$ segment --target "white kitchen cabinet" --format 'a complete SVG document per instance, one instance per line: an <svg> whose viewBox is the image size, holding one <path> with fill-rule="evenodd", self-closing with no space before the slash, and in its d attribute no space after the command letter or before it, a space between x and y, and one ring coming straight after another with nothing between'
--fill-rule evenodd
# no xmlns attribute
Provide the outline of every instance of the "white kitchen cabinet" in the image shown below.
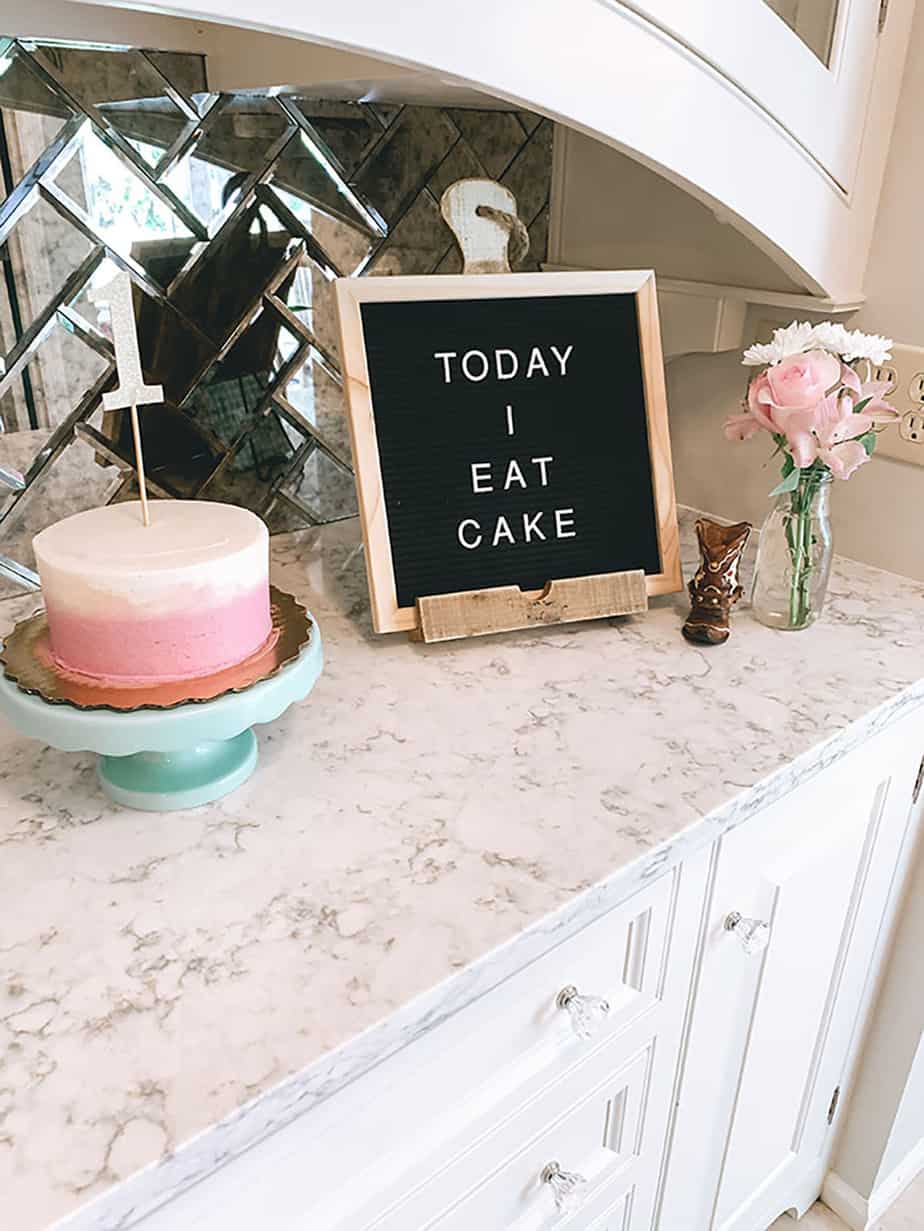
<svg viewBox="0 0 924 1231"><path fill-rule="evenodd" d="M912 720L877 737L723 838L717 850L717 865L660 1226L676 1231L761 1231L784 1209L804 1210L817 1196L826 1172L837 1117L871 989L908 824L924 736L919 723ZM738 915L767 926L748 950L728 923Z"/></svg>
<svg viewBox="0 0 924 1231"><path fill-rule="evenodd" d="M143 1221L144 1231L408 1231L761 1231L784 1209L804 1210L820 1192L888 929L910 831L918 819L912 805L924 736L913 716L884 731L708 845L701 847L619 905L406 1046L381 1064ZM572 1207L557 1211L551 1178L557 1168L581 1177Z"/></svg>
<svg viewBox="0 0 924 1231"><path fill-rule="evenodd" d="M860 151L878 42L881 0L773 0L772 5L765 0L636 0L633 7L654 21L739 87L793 136L846 191L851 189Z"/></svg>
<svg viewBox="0 0 924 1231"><path fill-rule="evenodd" d="M305 6L286 0L263 0L260 27L412 68L406 87L425 87L429 98L443 80L545 114L573 133L598 140L601 158L649 171L678 196L669 218L651 207L651 192L627 200L623 175L603 169L591 176L591 195L577 191L571 204L553 201L551 261L600 268L654 267L664 277L828 296L840 304L860 295L905 57L914 0L890 0L888 23L878 35L878 0L840 0L827 65L814 52L803 37L762 0L545 0L471 0L463 8L414 0L395 7L368 0ZM238 0L159 0L159 11L252 26L252 6ZM648 254L641 260L595 259L608 245L643 244ZM366 60L362 74L378 98L397 88L391 72L379 76ZM597 210L606 229L603 237L581 219L583 209ZM771 273L756 284L745 252ZM266 86L282 84L268 62ZM801 0L807 11L832 0ZM677 237L691 238L676 261ZM787 14L794 0L773 0ZM137 0L115 0L117 6L130 7Z"/></svg>

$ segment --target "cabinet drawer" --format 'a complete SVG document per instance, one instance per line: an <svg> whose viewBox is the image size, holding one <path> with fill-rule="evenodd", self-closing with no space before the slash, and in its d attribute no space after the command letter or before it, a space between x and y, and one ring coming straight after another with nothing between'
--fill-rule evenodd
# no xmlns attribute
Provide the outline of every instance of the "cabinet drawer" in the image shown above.
<svg viewBox="0 0 924 1231"><path fill-rule="evenodd" d="M612 1204L615 1188L625 1196L637 1187L645 1143L646 1107L652 1085L656 1039L635 1030L630 1038L611 1040L482 1137L452 1163L433 1174L412 1193L368 1224L368 1231L504 1231L544 1231L561 1221L550 1183L542 1178L545 1169L556 1163L566 1171L579 1174L586 1180L577 1191L583 1221ZM656 1178L658 1170L648 1167L648 1179ZM650 1126L657 1132L659 1117Z"/></svg>
<svg viewBox="0 0 924 1231"><path fill-rule="evenodd" d="M319 1207L319 1227L342 1230L372 1226L373 1211L356 1202L357 1187L349 1183L360 1159L366 1166L364 1187L390 1199L413 1186L416 1177L464 1153L483 1133L511 1115L604 1042L612 1039L615 1051L628 1056L629 1037L640 1022L650 1032L664 998L680 875L679 869L656 882L546 954L390 1060L371 1075L380 1094L371 1108L368 1093L359 1095L361 1108L346 1091L337 1133L350 1133L350 1154L334 1148L325 1165L336 1178L330 1200ZM558 1006L559 994L567 988L606 999L610 1010L591 1039L577 1037L568 1010ZM362 1117L362 1143L357 1144L356 1117Z"/></svg>

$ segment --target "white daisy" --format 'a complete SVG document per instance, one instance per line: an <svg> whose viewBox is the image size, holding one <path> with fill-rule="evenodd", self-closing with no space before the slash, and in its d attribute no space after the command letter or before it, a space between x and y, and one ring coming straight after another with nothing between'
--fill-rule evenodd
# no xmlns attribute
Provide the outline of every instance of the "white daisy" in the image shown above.
<svg viewBox="0 0 924 1231"><path fill-rule="evenodd" d="M845 361L860 359L868 359L872 365L880 365L891 358L892 339L879 335L867 334L859 330L849 332L847 344L842 352L842 356Z"/></svg>
<svg viewBox="0 0 924 1231"><path fill-rule="evenodd" d="M850 348L852 334L843 324L830 321L824 321L814 326L813 334L816 344L832 353L843 357Z"/></svg>
<svg viewBox="0 0 924 1231"><path fill-rule="evenodd" d="M808 322L792 322L789 326L775 330L771 343L753 345L744 352L743 364L747 366L774 365L790 355L802 353L810 349L814 341L813 326Z"/></svg>
<svg viewBox="0 0 924 1231"><path fill-rule="evenodd" d="M742 362L745 366L763 366L777 363L781 357L773 343L763 344L757 343L744 350Z"/></svg>

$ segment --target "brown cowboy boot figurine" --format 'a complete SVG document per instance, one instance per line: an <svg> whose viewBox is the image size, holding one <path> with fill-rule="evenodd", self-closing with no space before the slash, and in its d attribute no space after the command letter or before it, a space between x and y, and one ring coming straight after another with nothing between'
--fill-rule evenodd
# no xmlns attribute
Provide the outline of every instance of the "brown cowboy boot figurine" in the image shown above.
<svg viewBox="0 0 924 1231"><path fill-rule="evenodd" d="M730 609L743 594L738 578L740 561L751 530L751 525L745 522L724 526L707 519L697 519L696 528L703 562L688 586L692 607L691 613L683 626L683 634L688 641L704 644L722 644L730 636L729 619Z"/></svg>

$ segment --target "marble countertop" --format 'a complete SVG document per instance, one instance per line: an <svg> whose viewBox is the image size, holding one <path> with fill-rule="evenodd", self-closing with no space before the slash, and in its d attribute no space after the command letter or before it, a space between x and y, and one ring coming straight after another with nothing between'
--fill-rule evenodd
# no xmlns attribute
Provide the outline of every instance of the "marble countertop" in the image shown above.
<svg viewBox="0 0 924 1231"><path fill-rule="evenodd" d="M0 1187L7 1231L42 1231L63 1217L74 1231L119 1229L287 1121L617 902L642 882L794 786L924 699L923 585L846 561L836 561L824 620L798 635L768 630L742 609L726 647L695 648L679 636L686 597L657 598L646 616L430 646L371 634L357 524L349 522L274 540L274 580L309 603L325 637L327 668L312 696L260 732L261 767L243 789L206 809L158 816L109 806L97 789L91 755L62 753L21 737L0 718ZM36 607L33 598L0 605L0 627ZM683 516L686 575L696 559L689 515Z"/></svg>

